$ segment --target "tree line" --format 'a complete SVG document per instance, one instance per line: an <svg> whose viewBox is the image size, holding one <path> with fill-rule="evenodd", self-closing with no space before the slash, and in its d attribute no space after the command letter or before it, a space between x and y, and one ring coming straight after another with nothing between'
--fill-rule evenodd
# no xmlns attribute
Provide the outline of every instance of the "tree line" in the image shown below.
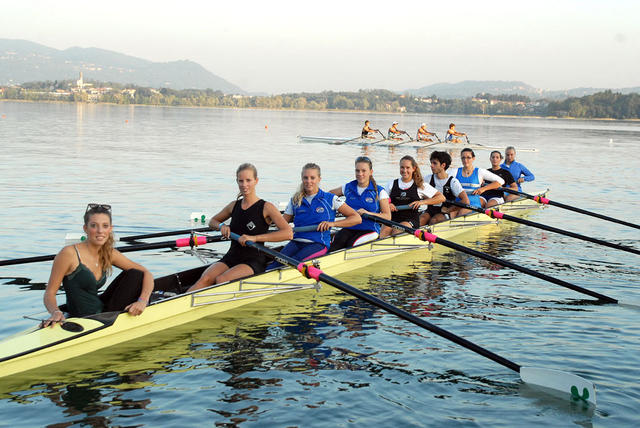
<svg viewBox="0 0 640 428"><path fill-rule="evenodd" d="M434 95L420 97L409 94L400 94L381 89L344 92L325 91L317 93L294 93L264 96L249 96L225 94L220 91L208 89L204 90L191 89L179 90L164 88L158 89L107 82L91 82L92 86L85 90L74 89L75 81L63 80L59 81L30 82L19 86L0 87L0 99L33 100L50 100L76 102L100 102L120 104L139 104L163 106L184 106L316 110L355 110L377 112L437 113L450 114L525 115L589 118L640 119L640 95L634 93L626 95L607 91L579 98L571 98L561 101L532 100L528 97L520 95L503 95L481 94L465 99L443 99Z"/></svg>

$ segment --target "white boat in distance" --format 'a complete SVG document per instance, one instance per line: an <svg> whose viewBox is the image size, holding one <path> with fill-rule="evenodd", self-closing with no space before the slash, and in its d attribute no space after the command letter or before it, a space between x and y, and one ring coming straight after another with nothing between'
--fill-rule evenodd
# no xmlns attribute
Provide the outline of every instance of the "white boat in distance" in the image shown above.
<svg viewBox="0 0 640 428"><path fill-rule="evenodd" d="M298 138L300 142L317 143L321 143L337 145L347 144L365 146L403 147L420 148L430 148L433 150L442 150L470 148L474 150L497 150L504 151L506 147L490 146L468 142L455 143L445 142L434 142L418 141L414 139L393 140L380 137L379 138L345 137L300 136ZM518 152L538 152L537 148L529 148L515 147Z"/></svg>

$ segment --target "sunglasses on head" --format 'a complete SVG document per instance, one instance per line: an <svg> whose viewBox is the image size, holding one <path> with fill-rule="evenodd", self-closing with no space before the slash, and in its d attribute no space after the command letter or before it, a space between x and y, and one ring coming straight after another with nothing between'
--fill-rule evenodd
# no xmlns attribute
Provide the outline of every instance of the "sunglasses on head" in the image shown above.
<svg viewBox="0 0 640 428"><path fill-rule="evenodd" d="M356 163L364 162L371 163L371 159L365 156L361 156L356 158Z"/></svg>
<svg viewBox="0 0 640 428"><path fill-rule="evenodd" d="M111 205L106 204L102 204L90 203L87 206L86 212L91 211L106 211L111 212Z"/></svg>

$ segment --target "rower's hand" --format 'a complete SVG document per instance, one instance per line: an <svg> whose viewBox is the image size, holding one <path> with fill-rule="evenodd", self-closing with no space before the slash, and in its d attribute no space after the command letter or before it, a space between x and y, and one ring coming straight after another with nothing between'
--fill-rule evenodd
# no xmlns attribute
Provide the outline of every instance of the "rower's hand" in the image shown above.
<svg viewBox="0 0 640 428"><path fill-rule="evenodd" d="M334 225L334 223L332 222L324 221L319 224L318 225L316 230L322 232L330 230Z"/></svg>
<svg viewBox="0 0 640 428"><path fill-rule="evenodd" d="M476 189L471 193L474 195L481 195L484 191L484 189L485 188L481 187Z"/></svg>
<svg viewBox="0 0 640 428"><path fill-rule="evenodd" d="M147 302L143 300L140 299L135 302L125 307L125 311L127 311L130 315L137 316L141 314L145 309L147 305Z"/></svg>
<svg viewBox="0 0 640 428"><path fill-rule="evenodd" d="M60 310L56 310L50 316L47 320L43 320L40 325L40 328L48 327L49 326L53 327L56 323L63 323L65 320L64 314Z"/></svg>
<svg viewBox="0 0 640 428"><path fill-rule="evenodd" d="M238 243L243 246L246 246L246 243L247 241L256 242L256 238L255 236L243 234L243 236L242 234L238 240Z"/></svg>
<svg viewBox="0 0 640 428"><path fill-rule="evenodd" d="M517 182L521 184L522 183L525 181L524 178L525 177L522 177L518 178Z"/></svg>
<svg viewBox="0 0 640 428"><path fill-rule="evenodd" d="M368 211L363 208L361 208L357 210L357 213L361 215L366 214L371 214Z"/></svg>
<svg viewBox="0 0 640 428"><path fill-rule="evenodd" d="M389 203L390 211L392 212L396 212L398 211L396 206L392 203Z"/></svg>
<svg viewBox="0 0 640 428"><path fill-rule="evenodd" d="M219 225L219 230L222 236L228 239L230 236L230 227L227 225L223 225L220 227Z"/></svg>
<svg viewBox="0 0 640 428"><path fill-rule="evenodd" d="M419 209L420 205L421 205L421 201L414 201L409 204L409 205L412 209L416 210Z"/></svg>

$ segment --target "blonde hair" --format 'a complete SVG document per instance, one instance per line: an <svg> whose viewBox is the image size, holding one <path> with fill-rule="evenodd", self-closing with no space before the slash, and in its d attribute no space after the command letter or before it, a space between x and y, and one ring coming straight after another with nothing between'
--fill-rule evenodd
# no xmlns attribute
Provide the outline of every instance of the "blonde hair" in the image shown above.
<svg viewBox="0 0 640 428"><path fill-rule="evenodd" d="M251 170L253 173L254 179L258 179L258 174L257 169L253 164L249 163L243 163L237 168L236 172L236 176L242 171L247 170ZM238 192L238 194L236 198L238 200L242 196L242 192Z"/></svg>
<svg viewBox="0 0 640 428"><path fill-rule="evenodd" d="M417 187L420 188L423 186L424 182L423 175L422 177L421 171L418 164L415 159L411 156L410 155L406 155L401 158L400 163L401 163L406 160L410 161L414 170L412 177L413 180Z"/></svg>
<svg viewBox="0 0 640 428"><path fill-rule="evenodd" d="M303 183L301 183L297 191L292 198L293 204L299 207L301 204L305 194L304 187ZM301 172L301 176L305 170L311 169L315 169L318 173L318 177L321 177L321 169L317 164L313 163L308 163L303 166Z"/></svg>
<svg viewBox="0 0 640 428"><path fill-rule="evenodd" d="M110 233L105 243L100 248L98 252L98 259L103 272L106 272L108 277L112 272L112 255L114 247L114 241L113 232ZM105 214L108 216L110 224L112 223L112 219L111 212L101 206L97 206L86 211L84 215L84 225L88 226L91 216L98 214Z"/></svg>

